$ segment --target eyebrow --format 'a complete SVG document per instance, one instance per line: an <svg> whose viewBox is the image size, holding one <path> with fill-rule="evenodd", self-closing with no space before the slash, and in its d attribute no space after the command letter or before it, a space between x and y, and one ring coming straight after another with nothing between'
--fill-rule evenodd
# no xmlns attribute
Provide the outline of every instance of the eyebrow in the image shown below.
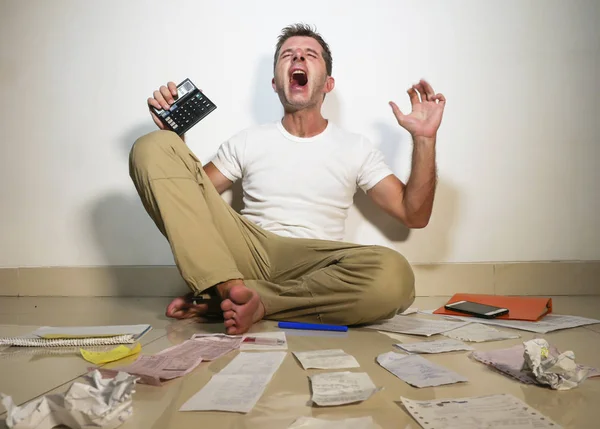
<svg viewBox="0 0 600 429"><path fill-rule="evenodd" d="M318 58L319 54L319 53L313 49L311 48L307 48L306 51L315 54ZM293 51L291 48L288 48L286 49L280 53L280 56L284 55L285 53L289 53Z"/></svg>

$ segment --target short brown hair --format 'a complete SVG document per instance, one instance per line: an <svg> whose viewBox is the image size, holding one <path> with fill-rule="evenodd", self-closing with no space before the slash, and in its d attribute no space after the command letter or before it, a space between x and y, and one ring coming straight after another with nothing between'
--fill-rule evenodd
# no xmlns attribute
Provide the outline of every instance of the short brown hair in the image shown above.
<svg viewBox="0 0 600 429"><path fill-rule="evenodd" d="M274 69L275 69L281 48L287 39L297 36L310 37L316 40L321 46L323 50L322 55L326 65L327 76L332 76L332 57L330 49L328 45L319 33L316 32L316 28L313 29L309 24L292 24L282 29L280 36L279 34L274 57Z"/></svg>

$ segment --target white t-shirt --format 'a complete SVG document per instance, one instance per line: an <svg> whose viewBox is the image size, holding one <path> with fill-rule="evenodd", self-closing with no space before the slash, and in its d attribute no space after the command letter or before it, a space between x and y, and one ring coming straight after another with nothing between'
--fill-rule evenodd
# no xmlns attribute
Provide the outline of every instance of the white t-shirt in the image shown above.
<svg viewBox="0 0 600 429"><path fill-rule="evenodd" d="M244 209L240 212L248 219L264 229L282 236L304 238L311 238L340 241L344 239L345 221L358 186L366 192L385 177L393 173L385 163L382 153L362 135L349 132L329 122L325 130L317 136L306 138L296 137L287 132L281 122L277 122L249 128L235 135L220 146L216 155L212 161L218 170L231 181L242 179Z"/></svg>

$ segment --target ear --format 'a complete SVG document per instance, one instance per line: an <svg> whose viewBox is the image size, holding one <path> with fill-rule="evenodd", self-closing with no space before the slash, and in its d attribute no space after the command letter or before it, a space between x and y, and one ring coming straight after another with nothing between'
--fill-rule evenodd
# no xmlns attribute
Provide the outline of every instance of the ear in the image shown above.
<svg viewBox="0 0 600 429"><path fill-rule="evenodd" d="M325 92L325 93L329 93L330 92L334 89L335 85L335 81L333 77L329 76L328 76L326 80L325 87L324 86Z"/></svg>
<svg viewBox="0 0 600 429"><path fill-rule="evenodd" d="M275 78L272 78L272 87L275 92L276 92Z"/></svg>

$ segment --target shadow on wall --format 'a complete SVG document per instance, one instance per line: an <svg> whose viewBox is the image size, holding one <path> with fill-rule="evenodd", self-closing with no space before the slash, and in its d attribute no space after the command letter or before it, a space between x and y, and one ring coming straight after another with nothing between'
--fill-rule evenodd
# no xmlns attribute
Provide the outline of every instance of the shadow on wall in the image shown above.
<svg viewBox="0 0 600 429"><path fill-rule="evenodd" d="M459 192L452 182L441 175L438 180L432 216L426 229L411 230L379 208L364 192L360 191L356 194L354 202L356 208L363 218L371 224L389 241L398 244L395 248L405 255L408 259L423 262L442 262L446 261L451 250L452 236L458 215L459 205ZM379 147L392 170L398 172L394 161L402 156L412 157L412 143L409 138L396 124L377 123ZM348 230L349 236L354 236L356 231ZM410 237L410 244L400 244L408 241ZM356 228L356 222L349 226ZM434 269L437 265L429 265Z"/></svg>
<svg viewBox="0 0 600 429"><path fill-rule="evenodd" d="M116 192L109 193L94 202L90 208L89 218L96 243L103 256L103 263L111 268L112 289L109 294L119 296L172 296L181 295L189 290L182 279L175 272L164 277L164 283L159 290L149 290L144 283L144 272L137 276L128 275L121 266L125 264L132 265L132 261L158 261L173 260L169 245L143 207L132 182L131 183L132 193ZM123 156L126 161L122 170L115 173L129 178L128 159L131 148L136 139L156 129L149 117L149 123L136 127L125 134L120 142L123 150Z"/></svg>
<svg viewBox="0 0 600 429"><path fill-rule="evenodd" d="M432 270L439 268L439 263L443 263L447 261L452 249L452 244L455 242L454 237L455 226L459 216L459 207L460 197L458 189L450 180L442 175L439 176L438 182L432 215L428 226L423 229L413 231L414 236L411 239L410 257L414 260L428 264L423 266L423 269Z"/></svg>
<svg viewBox="0 0 600 429"><path fill-rule="evenodd" d="M355 206L365 220L372 224L387 240L394 242L402 242L408 240L410 234L410 230L398 221L378 207L362 190L359 190L355 196L354 201ZM385 123L377 123L376 126L379 135L378 139L380 142L379 148L383 154L387 163L393 171L397 170L394 166L394 160L398 158L398 153L402 152L406 153L405 146L411 144L403 135L398 127ZM354 235L354 231L349 231L350 235Z"/></svg>

